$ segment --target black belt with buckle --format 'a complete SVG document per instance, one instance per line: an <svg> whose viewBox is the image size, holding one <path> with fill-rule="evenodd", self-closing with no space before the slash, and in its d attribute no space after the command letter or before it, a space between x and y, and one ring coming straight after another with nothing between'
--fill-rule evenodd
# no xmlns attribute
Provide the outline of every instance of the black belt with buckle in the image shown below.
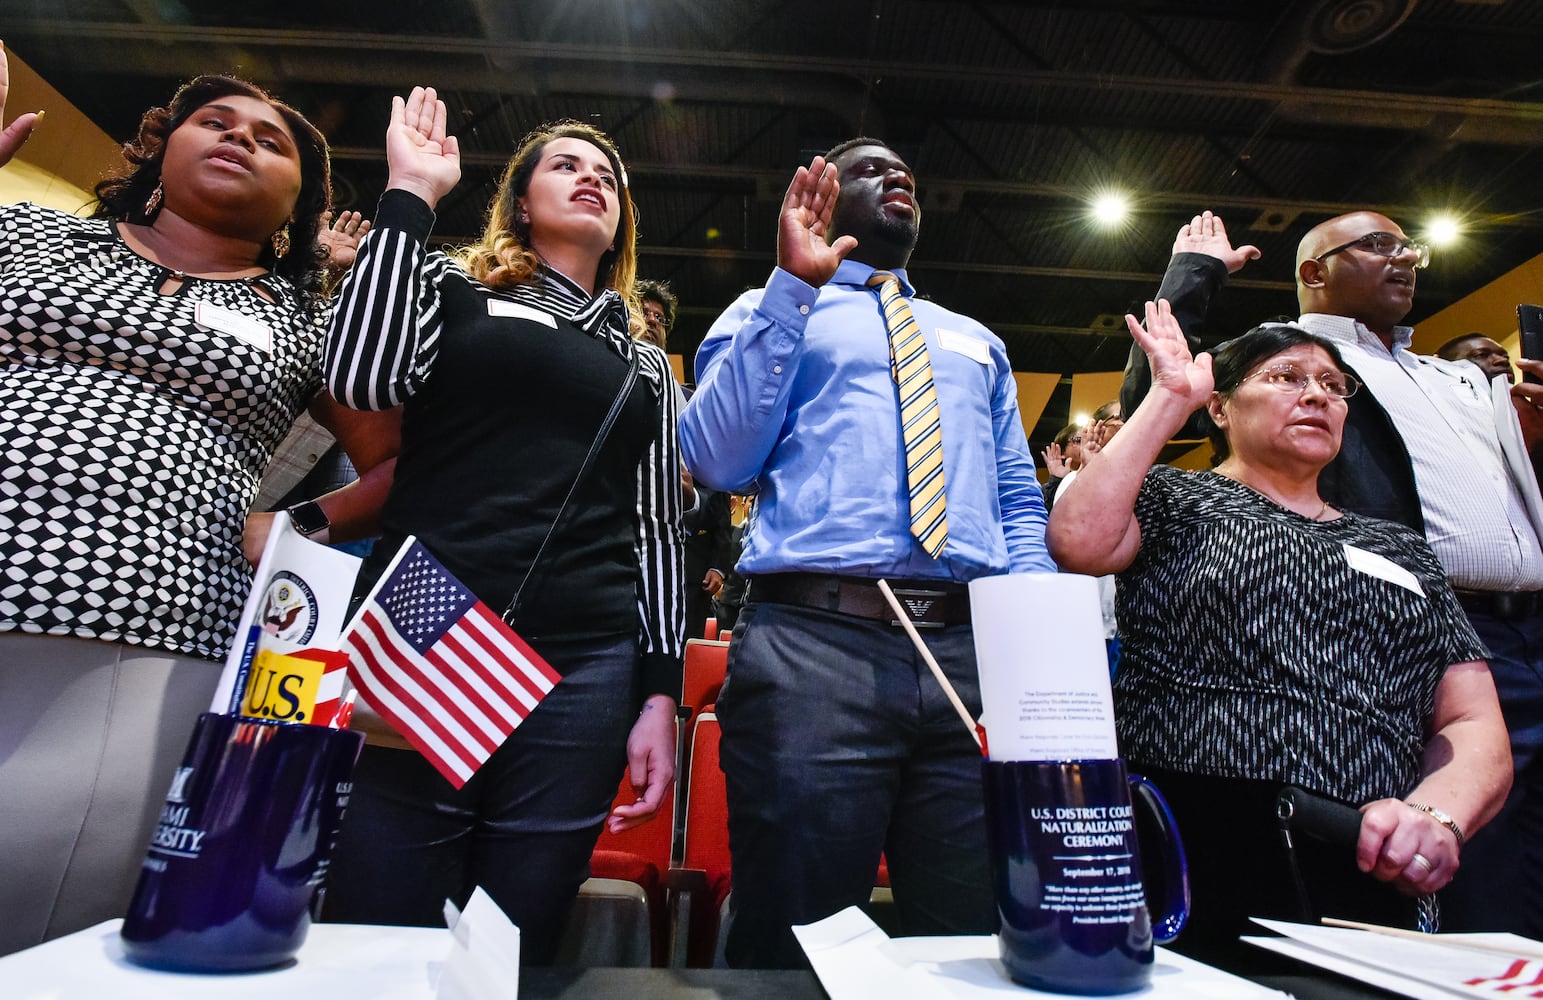
<svg viewBox="0 0 1543 1000"><path fill-rule="evenodd" d="M1455 593L1459 603L1466 611L1488 615L1503 620L1523 620L1543 615L1543 591L1490 591L1457 589Z"/></svg>
<svg viewBox="0 0 1543 1000"><path fill-rule="evenodd" d="M754 576L748 583L746 601L785 604L839 613L899 626L893 610L873 579L834 575L802 573L780 573ZM917 628L941 628L971 623L968 591L966 585L942 580L891 580L889 585Z"/></svg>

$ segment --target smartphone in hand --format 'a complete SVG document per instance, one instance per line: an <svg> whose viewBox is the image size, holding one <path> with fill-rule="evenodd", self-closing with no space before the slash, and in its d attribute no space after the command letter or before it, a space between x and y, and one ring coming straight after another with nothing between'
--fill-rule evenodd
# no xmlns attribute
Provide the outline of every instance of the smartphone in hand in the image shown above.
<svg viewBox="0 0 1543 1000"><path fill-rule="evenodd" d="M1520 352L1522 357L1533 360L1543 360L1543 306L1524 304L1516 306L1520 336ZM1543 384L1543 380L1536 376L1523 372L1522 379L1527 382Z"/></svg>

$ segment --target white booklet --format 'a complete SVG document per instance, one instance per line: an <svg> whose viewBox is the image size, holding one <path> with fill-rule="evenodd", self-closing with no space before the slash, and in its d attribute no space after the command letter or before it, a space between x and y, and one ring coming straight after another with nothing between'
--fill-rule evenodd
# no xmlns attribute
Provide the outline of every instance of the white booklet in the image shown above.
<svg viewBox="0 0 1543 1000"><path fill-rule="evenodd" d="M894 1000L905 997L934 997L961 1000L990 997L1065 997L1028 988L1010 979L1000 961L996 936L941 936L891 939L857 907L850 907L819 922L792 928L831 1000ZM1285 1000L1288 996L1183 956L1157 948L1151 984L1132 996L1168 1000Z"/></svg>
<svg viewBox="0 0 1543 1000"><path fill-rule="evenodd" d="M1284 937L1244 937L1250 943L1417 1000L1526 997L1543 988L1543 943L1516 935L1501 933L1421 934L1389 928L1376 931L1303 924L1255 918L1255 922Z"/></svg>

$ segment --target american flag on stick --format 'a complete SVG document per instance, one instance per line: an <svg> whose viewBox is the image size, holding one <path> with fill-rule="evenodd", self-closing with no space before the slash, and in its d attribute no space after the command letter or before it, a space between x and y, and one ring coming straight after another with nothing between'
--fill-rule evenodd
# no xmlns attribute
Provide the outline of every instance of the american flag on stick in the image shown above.
<svg viewBox="0 0 1543 1000"><path fill-rule="evenodd" d="M561 678L526 642L474 596L411 535L344 633L341 648L350 655L349 675L364 699L456 787L460 789Z"/></svg>

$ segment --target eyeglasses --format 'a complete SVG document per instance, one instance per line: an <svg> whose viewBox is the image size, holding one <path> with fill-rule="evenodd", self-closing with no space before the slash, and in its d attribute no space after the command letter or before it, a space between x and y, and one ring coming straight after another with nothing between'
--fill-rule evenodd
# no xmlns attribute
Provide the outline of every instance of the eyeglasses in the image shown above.
<svg viewBox="0 0 1543 1000"><path fill-rule="evenodd" d="M1069 438L1067 443L1074 444L1080 443L1084 440L1081 435L1077 435Z"/></svg>
<svg viewBox="0 0 1543 1000"><path fill-rule="evenodd" d="M1309 382L1316 383L1325 393L1342 399L1352 396L1360 387L1359 381L1347 373L1333 370L1310 374L1291 364L1283 364L1260 370L1246 376L1240 380L1239 385L1258 378L1264 384L1280 391L1300 394L1305 391Z"/></svg>
<svg viewBox="0 0 1543 1000"><path fill-rule="evenodd" d="M644 305L641 310L645 319L651 319L661 324L665 324L665 314L662 310Z"/></svg>
<svg viewBox="0 0 1543 1000"><path fill-rule="evenodd" d="M1390 258L1398 256L1407 250L1416 255L1414 267L1420 269L1428 267L1431 259L1431 247L1427 244L1385 232L1372 232L1329 250L1312 259L1319 261L1353 247Z"/></svg>

